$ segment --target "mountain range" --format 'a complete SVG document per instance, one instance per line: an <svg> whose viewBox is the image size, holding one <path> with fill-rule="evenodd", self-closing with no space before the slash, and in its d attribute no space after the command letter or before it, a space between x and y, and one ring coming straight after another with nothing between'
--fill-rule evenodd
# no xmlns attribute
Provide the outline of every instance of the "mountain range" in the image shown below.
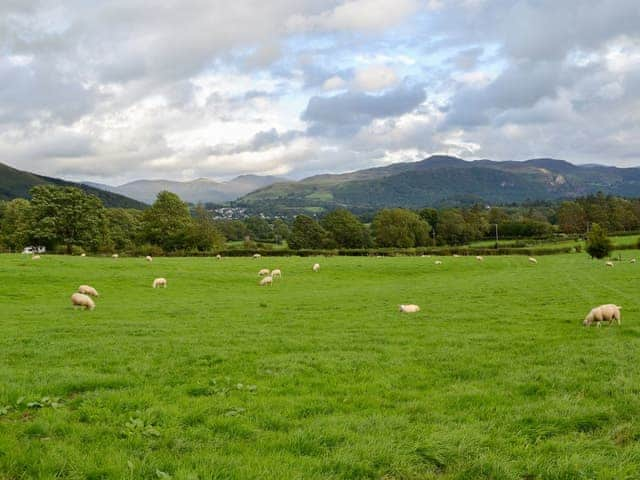
<svg viewBox="0 0 640 480"><path fill-rule="evenodd" d="M304 209L313 211L324 210L342 206L356 211L394 206L417 208L428 206L455 206L475 203L504 204L578 197L601 191L607 194L631 197L640 197L640 168L625 168L597 165L575 165L562 160L543 158L520 161L499 161L485 160L467 161L451 156L432 156L419 162L399 163L341 174L316 175L299 181L277 183L248 194L235 201L234 205L282 213Z"/></svg>
<svg viewBox="0 0 640 480"><path fill-rule="evenodd" d="M203 178L186 182L163 180L139 180L116 187L88 182L81 184L25 172L0 164L0 200L27 196L33 186L43 184L67 185L79 187L99 197L109 207L143 208L154 201L160 191L167 190L179 195L183 200L194 203L222 203L245 208L254 213L279 214L287 215L305 211L317 213L342 206L357 212L396 206L410 208L456 206L478 203L491 204L505 204L573 198L599 192L626 197L640 197L640 167L624 168L599 165L575 165L563 160L541 158L522 161L463 160L455 157L438 155L417 162L399 163L340 174L322 174L295 181L273 176L243 175L227 182L217 182Z"/></svg>
<svg viewBox="0 0 640 480"><path fill-rule="evenodd" d="M94 195L101 199L106 207L116 207L141 209L146 207L146 205L136 200L111 192L85 185L67 181L61 179L38 175L32 173L19 170L0 163L0 200L11 200L15 198L29 198L29 190L35 186L50 184L60 186L70 186L80 188L86 192Z"/></svg>
<svg viewBox="0 0 640 480"><path fill-rule="evenodd" d="M273 176L243 175L226 182L218 182L205 178L184 182L165 180L138 180L118 186L113 186L89 182L84 182L86 185L126 196L148 204L154 203L158 193L164 190L177 194L182 200L192 203L222 203L236 199L251 192L278 182L285 182L289 179Z"/></svg>

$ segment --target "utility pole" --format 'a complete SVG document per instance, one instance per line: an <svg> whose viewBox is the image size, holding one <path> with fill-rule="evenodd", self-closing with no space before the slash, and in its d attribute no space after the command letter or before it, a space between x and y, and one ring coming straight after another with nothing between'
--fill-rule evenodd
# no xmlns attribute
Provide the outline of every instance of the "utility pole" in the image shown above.
<svg viewBox="0 0 640 480"><path fill-rule="evenodd" d="M498 246L498 239L499 241L498 232L498 225L496 222L495 227L495 247L497 250Z"/></svg>

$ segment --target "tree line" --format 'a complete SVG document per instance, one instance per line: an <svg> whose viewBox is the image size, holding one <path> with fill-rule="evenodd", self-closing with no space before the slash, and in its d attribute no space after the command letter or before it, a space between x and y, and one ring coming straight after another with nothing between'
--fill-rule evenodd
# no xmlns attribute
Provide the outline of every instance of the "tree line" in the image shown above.
<svg viewBox="0 0 640 480"><path fill-rule="evenodd" d="M46 185L32 188L30 200L20 199L0 203L0 246L5 250L18 251L28 245L42 245L51 250L69 253L78 251L103 252L125 251L154 254L166 252L212 252L224 249L227 241L235 241L246 248L285 243L292 249L358 249L374 247L408 248L439 245L463 245L476 240L493 238L497 230L501 238L544 238L556 233L584 234L596 223L606 231L631 231L640 229L640 199L631 200L599 194L560 203L544 203L491 207L480 205L464 208L410 210L401 208L383 209L368 217L359 217L345 209L336 209L318 218L307 215L298 215L293 219L270 219L254 216L241 220L216 220L203 205L190 206L173 193L161 192L152 206L145 210L105 208L100 199L77 188Z"/></svg>

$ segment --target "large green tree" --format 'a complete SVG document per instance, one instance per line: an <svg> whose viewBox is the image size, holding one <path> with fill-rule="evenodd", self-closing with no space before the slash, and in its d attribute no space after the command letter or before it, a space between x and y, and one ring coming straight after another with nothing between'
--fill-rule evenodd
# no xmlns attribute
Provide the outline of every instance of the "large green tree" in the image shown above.
<svg viewBox="0 0 640 480"><path fill-rule="evenodd" d="M370 241L367 228L358 219L358 218L346 209L336 209L325 216L321 221L321 225L331 236L337 245L344 248L363 248L369 246Z"/></svg>
<svg viewBox="0 0 640 480"><path fill-rule="evenodd" d="M222 249L224 247L225 239L223 235L219 232L213 219L210 214L203 205L198 205L194 210L193 215L193 219L189 237L189 247L199 251L209 251Z"/></svg>
<svg viewBox="0 0 640 480"><path fill-rule="evenodd" d="M145 241L161 247L166 251L173 251L181 249L188 248L189 240L189 236L192 224L192 218L187 204L181 200L179 196L173 193L165 191L158 193L157 198L153 205L148 209L144 211L142 222L142 235Z"/></svg>
<svg viewBox="0 0 640 480"><path fill-rule="evenodd" d="M106 214L108 227L108 238L105 246L120 251L130 249L135 246L140 236L142 221L142 211L133 209L113 208L107 210Z"/></svg>
<svg viewBox="0 0 640 480"><path fill-rule="evenodd" d="M298 215L294 220L289 240L289 246L293 249L307 249L322 248L327 246L329 238L328 233L321 227L317 221L310 217L305 215Z"/></svg>
<svg viewBox="0 0 640 480"><path fill-rule="evenodd" d="M606 230L596 223L593 223L591 227L590 231L587 237L586 248L587 253L593 258L601 259L609 255L613 247L611 240L607 236Z"/></svg>
<svg viewBox="0 0 640 480"><path fill-rule="evenodd" d="M253 216L245 219L245 224L250 235L253 240L269 240L273 238L274 233L271 225L263 218L259 216Z"/></svg>
<svg viewBox="0 0 640 480"><path fill-rule="evenodd" d="M89 250L96 250L99 246L106 219L104 207L100 199L74 187L60 187L49 185L42 185L31 188L31 209L32 221L30 235L33 242L51 247L57 245L64 245L68 254L75 244Z"/></svg>
<svg viewBox="0 0 640 480"><path fill-rule="evenodd" d="M387 247L408 248L428 245L430 242L429 234L431 229L430 225L417 214L409 210L397 208L393 209L383 209L376 215L372 223L372 227L375 237L376 244L381 247Z"/></svg>
<svg viewBox="0 0 640 480"><path fill-rule="evenodd" d="M25 199L18 198L4 204L3 213L0 223L0 242L13 251L20 250L29 244L31 224L31 209L30 202Z"/></svg>

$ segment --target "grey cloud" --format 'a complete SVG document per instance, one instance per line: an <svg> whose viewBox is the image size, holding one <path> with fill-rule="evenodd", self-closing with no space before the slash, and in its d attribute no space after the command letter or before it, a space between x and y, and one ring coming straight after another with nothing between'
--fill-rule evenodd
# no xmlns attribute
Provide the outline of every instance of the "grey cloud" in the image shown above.
<svg viewBox="0 0 640 480"><path fill-rule="evenodd" d="M481 56L484 52L484 47L471 47L473 48L466 49L459 52L453 57L449 61L454 64L456 68L467 71L476 68L476 67Z"/></svg>
<svg viewBox="0 0 640 480"><path fill-rule="evenodd" d="M427 98L422 85L403 85L380 95L375 95L357 92L350 92L328 97L321 97L315 96L310 99L306 109L300 117L309 124L309 133L316 135L342 136L352 134L375 119L397 116L410 112L419 106Z"/></svg>

